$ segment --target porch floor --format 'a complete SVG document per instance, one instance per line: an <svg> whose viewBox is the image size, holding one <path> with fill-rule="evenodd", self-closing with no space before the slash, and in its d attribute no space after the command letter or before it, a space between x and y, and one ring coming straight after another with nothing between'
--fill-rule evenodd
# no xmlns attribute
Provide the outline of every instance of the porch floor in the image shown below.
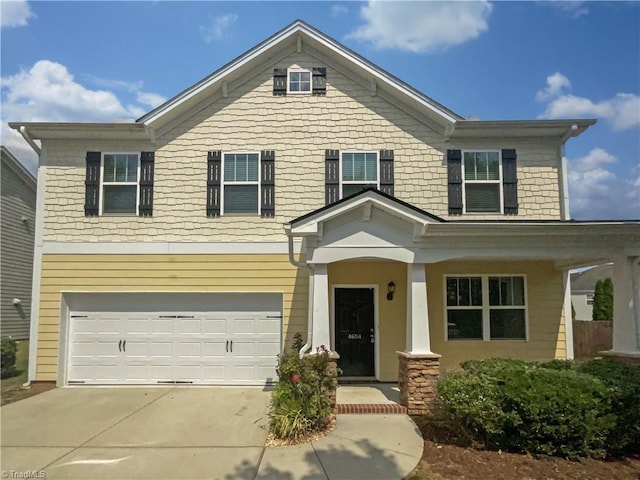
<svg viewBox="0 0 640 480"><path fill-rule="evenodd" d="M337 414L358 414L369 413L378 414L407 413L406 406L399 405L399 389L397 383L374 383L370 384L339 384L337 390Z"/></svg>

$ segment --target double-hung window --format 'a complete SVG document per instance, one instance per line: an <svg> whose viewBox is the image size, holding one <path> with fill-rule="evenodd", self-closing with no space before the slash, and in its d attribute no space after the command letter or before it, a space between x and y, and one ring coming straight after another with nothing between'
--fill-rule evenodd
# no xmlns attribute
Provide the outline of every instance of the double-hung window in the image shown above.
<svg viewBox="0 0 640 480"><path fill-rule="evenodd" d="M259 172L259 162L260 154L256 152L251 152L247 153L225 153L223 156L223 214L259 214L259 187L260 183Z"/></svg>
<svg viewBox="0 0 640 480"><path fill-rule="evenodd" d="M288 93L311 93L312 89L312 80L311 71L307 70L288 70Z"/></svg>
<svg viewBox="0 0 640 480"><path fill-rule="evenodd" d="M341 182L342 198L349 196L369 187L379 187L378 160L378 153L374 152L342 152L341 159Z"/></svg>
<svg viewBox="0 0 640 480"><path fill-rule="evenodd" d="M138 214L139 185L139 169L140 165L138 153L104 153L102 165L102 195L101 214Z"/></svg>
<svg viewBox="0 0 640 480"><path fill-rule="evenodd" d="M502 177L500 151L464 151L463 156L463 172L464 204L466 213L500 213L502 209Z"/></svg>
<svg viewBox="0 0 640 480"><path fill-rule="evenodd" d="M448 340L498 340L502 339L515 340L523 340L527 338L525 276L501 276L483 275L481 276L449 276L445 277L446 301L445 312Z"/></svg>

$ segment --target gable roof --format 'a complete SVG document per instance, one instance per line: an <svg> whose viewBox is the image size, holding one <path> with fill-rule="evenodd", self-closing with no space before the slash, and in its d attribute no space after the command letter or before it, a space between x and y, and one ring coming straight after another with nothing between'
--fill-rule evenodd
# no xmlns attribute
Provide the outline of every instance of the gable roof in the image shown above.
<svg viewBox="0 0 640 480"><path fill-rule="evenodd" d="M301 235L318 233L318 225L335 218L362 206L373 206L414 224L422 225L447 222L445 220L399 199L383 192L374 187L368 187L356 193L306 214L290 221L285 227L290 232Z"/></svg>
<svg viewBox="0 0 640 480"><path fill-rule="evenodd" d="M2 164L7 166L9 168L24 181L26 185L35 192L37 182L35 176L20 163L20 161L13 155L9 149L4 146L0 146Z"/></svg>
<svg viewBox="0 0 640 480"><path fill-rule="evenodd" d="M299 51L308 45L312 48L325 54L352 69L356 70L364 77L369 79L373 89L381 88L400 99L412 104L439 124L448 125L464 118L455 113L369 61L333 39L301 20L297 20L203 79L137 120L147 126L162 122L166 116L175 117L177 111L188 108L218 89L222 90L224 82L228 81L238 74L245 72L252 66L261 63L262 59L272 59L281 51L290 52Z"/></svg>

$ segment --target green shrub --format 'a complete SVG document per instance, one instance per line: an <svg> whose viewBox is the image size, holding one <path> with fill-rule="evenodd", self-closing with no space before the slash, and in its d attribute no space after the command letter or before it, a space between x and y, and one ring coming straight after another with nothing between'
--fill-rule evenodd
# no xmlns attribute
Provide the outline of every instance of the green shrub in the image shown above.
<svg viewBox="0 0 640 480"><path fill-rule="evenodd" d="M270 421L272 430L276 437L284 439L294 440L311 433L324 429L329 423L331 412L331 401L330 392L337 372L327 372L329 357L328 352L320 352L300 358L296 351L289 351L282 354L279 358L277 371L279 379L271 398Z"/></svg>
<svg viewBox="0 0 640 480"><path fill-rule="evenodd" d="M15 370L16 355L17 347L17 342L9 337L3 337L0 342L0 351L1 373L1 377L4 378L13 374Z"/></svg>
<svg viewBox="0 0 640 480"><path fill-rule="evenodd" d="M608 359L597 359L575 364L578 371L590 375L599 379L609 387L611 392L610 397L612 405L612 410L616 416L616 422L607 439L608 453L616 456L640 452L640 365L634 365L610 358Z"/></svg>
<svg viewBox="0 0 640 480"><path fill-rule="evenodd" d="M599 378L554 364L549 368L518 360L494 359L462 363L464 371L453 373L442 378L438 385L438 402L437 415L440 422L448 422L451 428L463 429L468 435L490 448L541 455L554 455L571 458L585 456L601 458L606 454L606 440L615 423L615 417L612 413L611 389Z"/></svg>

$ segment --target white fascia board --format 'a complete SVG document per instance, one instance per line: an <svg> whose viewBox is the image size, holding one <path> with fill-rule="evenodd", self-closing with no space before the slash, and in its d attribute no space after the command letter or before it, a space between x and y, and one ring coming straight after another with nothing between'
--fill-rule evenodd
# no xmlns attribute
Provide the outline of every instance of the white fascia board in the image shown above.
<svg viewBox="0 0 640 480"><path fill-rule="evenodd" d="M435 113L451 124L462 118L428 101L426 97L360 57L326 36L308 26L302 22L297 21L289 26L234 60L210 76L204 79L138 120L145 125L151 125L171 110L181 105L193 97L208 89L235 71L259 57L269 50L290 38L294 38L297 42L300 34L304 45L304 36L317 42L332 52L341 56L380 81L390 86L408 97L412 100Z"/></svg>
<svg viewBox="0 0 640 480"><path fill-rule="evenodd" d="M333 52L346 58L361 69L378 80L394 88L418 103L444 118L447 122L454 123L462 119L461 118L437 107L430 102L422 95L397 80L387 73L349 51L329 38L314 31L309 30L304 26L300 26L301 31Z"/></svg>
<svg viewBox="0 0 640 480"><path fill-rule="evenodd" d="M195 96L208 89L213 85L225 78L238 69L257 58L270 49L293 35L299 30L295 23L290 27L278 33L266 41L232 61L225 67L214 73L210 76L202 80L167 102L155 110L140 118L139 121L146 125L152 124L169 111L179 106Z"/></svg>
<svg viewBox="0 0 640 480"><path fill-rule="evenodd" d="M367 194L342 204L319 213L306 219L298 225L290 225L290 232L294 235L303 235L316 234L320 231L318 226L328 221L341 216L362 206L372 206L413 224L417 225L422 234L427 231L427 226L437 222L431 218L420 216L408 209L402 208L396 204L385 199L376 197L371 194Z"/></svg>

